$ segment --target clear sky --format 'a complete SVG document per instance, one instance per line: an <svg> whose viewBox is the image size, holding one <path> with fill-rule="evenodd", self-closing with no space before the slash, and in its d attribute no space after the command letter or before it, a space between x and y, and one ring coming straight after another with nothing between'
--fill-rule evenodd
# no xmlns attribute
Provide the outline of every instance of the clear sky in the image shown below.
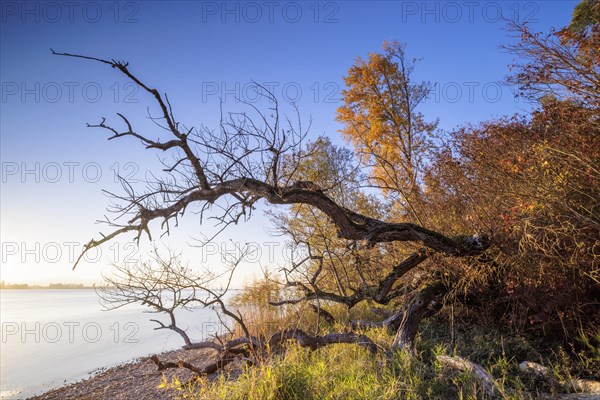
<svg viewBox="0 0 600 400"><path fill-rule="evenodd" d="M146 118L146 108L155 104L115 70L96 63L50 55L50 49L129 61L131 70L150 85L168 93L178 119L187 125L215 126L220 97L229 111L241 108L236 98L252 101L251 81L269 85L280 99L296 101L305 120L312 118L311 136L326 135L343 145L334 118L343 84L342 78L357 56L380 50L383 41L393 39L406 43L409 56L421 59L415 71L415 79L432 81L435 91L421 110L429 119L439 118L442 129L527 110L527 105L515 98L509 88L501 85L513 57L499 48L512 40L501 17L526 20L535 31L567 25L576 1L297 1L218 2L208 1L110 1L78 2L2 1L0 38L1 98L1 257L0 279L10 282L97 282L109 263L142 256L149 246L146 239L138 250L127 237L103 247L100 253L71 272L72 262L86 242L104 228L93 223L104 215L108 200L100 189L118 191L115 173L141 180L147 170L160 170L157 153L144 150L136 140L107 141L105 132L85 128L85 122L96 123L103 117L111 119L120 111L152 133ZM204 260L218 266L217 246L232 249L232 242L255 242L261 246L260 262L247 263L236 280L238 284L259 273L260 267L284 261L282 241L269 235L269 221L258 211L256 220L230 230L211 248L188 250L189 239L211 231L192 214L167 242L175 250L181 250L193 263Z"/></svg>

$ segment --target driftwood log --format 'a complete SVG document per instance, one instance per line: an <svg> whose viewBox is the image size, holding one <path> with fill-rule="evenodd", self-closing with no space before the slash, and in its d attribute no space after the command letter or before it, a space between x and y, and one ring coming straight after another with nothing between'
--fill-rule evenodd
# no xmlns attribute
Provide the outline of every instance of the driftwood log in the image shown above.
<svg viewBox="0 0 600 400"><path fill-rule="evenodd" d="M581 379L571 379L567 381L561 381L551 374L548 368L540 364L529 361L525 361L519 364L520 371L531 373L557 384L568 390L574 390L583 394L588 394L596 397L577 397L580 398L593 398L600 399L600 381Z"/></svg>
<svg viewBox="0 0 600 400"><path fill-rule="evenodd" d="M470 372L482 385L482 386L488 395L493 398L497 397L501 394L496 385L493 377L488 373L485 370L482 366L458 356L450 357L452 356L438 355L437 359L441 364L463 372Z"/></svg>
<svg viewBox="0 0 600 400"><path fill-rule="evenodd" d="M478 380L487 394L492 398L505 398L514 392L511 388L502 388L497 384L493 376L486 371L482 366L459 356L454 356L438 355L437 360L443 365L459 371L472 373L474 378ZM576 379L569 382L557 382L567 390L576 390L583 393L575 393L551 395L547 394L531 394L532 398L547 399L572 400L600 400L600 382L589 380ZM526 361L519 365L520 370L525 372L532 373L550 380L556 380L550 374L548 368L534 362Z"/></svg>

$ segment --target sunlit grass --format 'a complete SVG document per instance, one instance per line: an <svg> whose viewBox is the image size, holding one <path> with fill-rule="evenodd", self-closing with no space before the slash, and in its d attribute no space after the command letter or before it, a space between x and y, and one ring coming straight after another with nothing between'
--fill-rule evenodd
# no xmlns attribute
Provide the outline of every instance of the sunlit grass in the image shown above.
<svg viewBox="0 0 600 400"><path fill-rule="evenodd" d="M503 399L524 399L535 398L536 393L556 393L557 388L549 387L546 383L524 378L518 367L519 359L507 355L514 349L520 351L519 347L524 345L518 340L506 340L498 334L482 336L475 328L469 340L470 346L451 349L440 334L440 327L433 323L426 323L423 330L431 333L422 335L417 340L418 356L414 357L402 352L386 354L393 339L392 335L382 328L371 329L363 331L380 346L382 351L375 355L356 345L331 345L313 352L291 342L284 354L271 355L258 364L244 367L235 373L224 373L214 377L203 377L194 382L186 384L177 381L165 382L167 386L177 389L183 399L267 399L271 400L298 399L484 399L491 398L478 379L468 372L459 372L447 369L436 360L437 355L462 355L469 358L467 351L477 355L478 361L495 379L494 384ZM490 349L502 347L503 340L506 354L500 354Z"/></svg>
<svg viewBox="0 0 600 400"><path fill-rule="evenodd" d="M479 378L470 372L461 372L442 365L437 357L441 355L459 356L478 364L492 377L495 394L502 399L536 399L540 393L554 394L572 390L565 386L584 366L587 371L595 370L599 364L594 358L597 354L594 344L597 338L583 335L580 340L587 351L578 353L578 360L570 359L565 351L544 349L544 356L537 350L541 345L540 341L533 342L524 336L466 321L450 325L443 313L423 321L416 339L416 356L390 350L395 334L386 328L369 328L356 331L369 337L380 349L375 355L360 346L348 344L329 345L314 351L301 347L294 341L289 341L284 349L269 349L251 364L239 363L225 371L189 382L182 382L175 378L171 381L164 380L161 386L177 390L180 398L196 400L207 399L293 400L298 399L485 399L492 398ZM381 319L369 304L360 304L350 310L340 305L328 304L327 308L337 322L332 327L309 308L301 305L286 308L285 313L267 304L266 300L277 296L269 287L257 286L238 299L237 306L252 315L248 326L250 331L260 337L268 337L281 329L299 328L310 334L323 334L348 331L348 321ZM518 364L524 360L544 363L548 368L552 377L545 379L521 372Z"/></svg>

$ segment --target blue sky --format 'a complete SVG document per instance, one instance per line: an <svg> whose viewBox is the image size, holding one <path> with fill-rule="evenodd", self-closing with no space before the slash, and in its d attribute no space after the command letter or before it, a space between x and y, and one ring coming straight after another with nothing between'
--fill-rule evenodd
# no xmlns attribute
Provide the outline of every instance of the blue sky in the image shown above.
<svg viewBox="0 0 600 400"><path fill-rule="evenodd" d="M421 59L414 74L415 79L432 81L436 90L420 110L431 120L438 118L443 129L527 110L528 106L514 97L509 88L501 85L513 57L499 48L512 40L500 16L527 21L534 30L541 31L567 24L576 1L552 1L419 1L377 2L355 1L325 2L204 2L180 1L26 2L2 1L0 37L1 105L1 223L2 261L0 279L12 282L97 282L110 261L122 261L127 255L142 256L149 246L146 239L139 250L131 246L129 237L105 247L98 259L83 264L74 272L70 271L72 255L102 228L93 222L104 215L108 199L100 189L119 190L114 178L116 172L142 180L146 171L161 168L156 153L145 151L135 140L107 141L105 132L85 128L85 122L96 123L104 116L111 120L117 111L124 113L149 133L154 129L146 119L146 106L155 107L149 98L111 68L88 61L52 56L49 49L129 61L131 70L150 85L168 93L178 119L187 125L216 125L220 97L229 111L241 108L235 97L250 100L253 92L249 89L252 80L270 86L279 98L296 100L303 118L312 118L311 136L330 135L336 143L343 144L334 119L344 75L357 56L380 50L383 40L406 42L409 56ZM221 236L218 245L233 248L230 240L242 243L250 239L262 245L262 265L283 261L281 241L268 235L268 220L259 212L255 220ZM218 264L213 248L199 256L198 249L187 250L190 237L211 231L207 226L200 227L198 218L190 214L182 227L167 241L172 248L183 251L192 261L203 259ZM242 269L236 282L240 283L259 273L259 263L254 262Z"/></svg>

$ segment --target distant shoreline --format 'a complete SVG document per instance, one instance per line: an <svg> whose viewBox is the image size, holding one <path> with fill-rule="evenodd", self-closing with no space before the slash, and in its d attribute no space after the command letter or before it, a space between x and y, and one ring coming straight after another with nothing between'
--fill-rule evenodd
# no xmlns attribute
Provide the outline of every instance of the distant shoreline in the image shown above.
<svg viewBox="0 0 600 400"><path fill-rule="evenodd" d="M39 285L19 284L6 284L1 286L0 285L0 290L23 290L40 289L61 290L70 289L68 290L87 289L95 289L95 286L85 286L82 284L53 284L46 286Z"/></svg>
<svg viewBox="0 0 600 400"><path fill-rule="evenodd" d="M91 289L106 288L106 286L79 286L75 285L71 286L67 285L63 286L55 286L27 285L13 284L15 285L0 286L0 291L5 290L37 290L41 289L58 290L66 290L64 289L72 290ZM244 290L240 288L229 288L228 291L232 292Z"/></svg>

